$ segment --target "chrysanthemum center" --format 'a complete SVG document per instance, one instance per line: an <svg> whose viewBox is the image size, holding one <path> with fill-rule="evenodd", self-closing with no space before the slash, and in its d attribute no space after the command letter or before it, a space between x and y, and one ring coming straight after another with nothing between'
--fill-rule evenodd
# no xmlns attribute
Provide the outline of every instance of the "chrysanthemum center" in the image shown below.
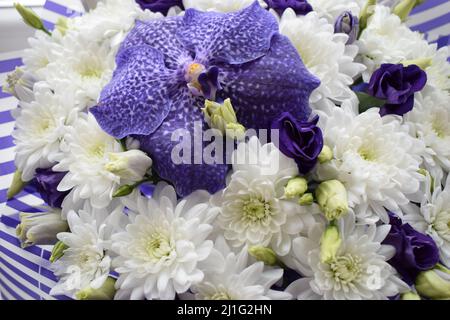
<svg viewBox="0 0 450 320"><path fill-rule="evenodd" d="M440 139L445 138L445 137L450 135L450 130L447 122L442 119L437 118L433 120L432 124L432 128L433 130Z"/></svg>
<svg viewBox="0 0 450 320"><path fill-rule="evenodd" d="M105 153L105 146L102 144L95 144L90 148L89 149L89 153L92 157L99 158L103 158Z"/></svg>
<svg viewBox="0 0 450 320"><path fill-rule="evenodd" d="M149 236L146 240L146 251L149 257L158 260L166 256L169 256L172 250L169 240L165 235L159 232L155 232Z"/></svg>
<svg viewBox="0 0 450 320"><path fill-rule="evenodd" d="M439 235L441 237L448 241L450 241L450 211L442 211L437 214L433 224L433 227Z"/></svg>
<svg viewBox="0 0 450 320"><path fill-rule="evenodd" d="M76 67L78 73L84 78L101 78L103 71L103 69L96 63L90 62L92 63L88 63L80 64L80 65Z"/></svg>
<svg viewBox="0 0 450 320"><path fill-rule="evenodd" d="M209 300L233 300L227 292L223 291L218 291L220 292L217 292L211 296L210 295Z"/></svg>
<svg viewBox="0 0 450 320"><path fill-rule="evenodd" d="M271 214L271 204L262 199L258 198L251 198L244 202L242 207L243 215L243 219L249 222L259 222L267 219Z"/></svg>
<svg viewBox="0 0 450 320"><path fill-rule="evenodd" d="M361 147L358 151L359 154L363 160L371 162L376 161L377 157L376 153L373 149L365 147Z"/></svg>
<svg viewBox="0 0 450 320"><path fill-rule="evenodd" d="M352 283L360 277L362 272L361 262L360 258L351 254L347 254L342 256L337 257L331 262L330 267L333 274L334 279L338 282L344 284Z"/></svg>

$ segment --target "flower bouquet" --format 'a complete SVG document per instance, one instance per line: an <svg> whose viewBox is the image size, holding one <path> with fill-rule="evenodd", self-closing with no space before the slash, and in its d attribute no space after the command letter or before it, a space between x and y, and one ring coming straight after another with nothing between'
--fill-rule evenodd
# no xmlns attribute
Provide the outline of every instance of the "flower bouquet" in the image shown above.
<svg viewBox="0 0 450 320"><path fill-rule="evenodd" d="M5 88L19 100L14 131L16 172L7 197L12 198L26 186L33 185L47 204L22 214L16 233L23 246L52 245L51 268L58 281L49 293L80 299L418 299L450 299L450 144L450 68L448 47L428 43L422 34L412 31L405 23L410 12L421 0L382 1L370 0L159 0L104 0L84 15L58 21L51 31L32 10L16 5L26 23L38 29L23 57L24 65L9 75Z"/></svg>

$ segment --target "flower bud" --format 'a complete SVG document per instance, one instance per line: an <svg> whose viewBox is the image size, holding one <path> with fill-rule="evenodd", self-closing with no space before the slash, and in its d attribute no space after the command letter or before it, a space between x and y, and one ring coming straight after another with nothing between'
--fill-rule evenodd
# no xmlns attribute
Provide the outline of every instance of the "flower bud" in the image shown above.
<svg viewBox="0 0 450 320"><path fill-rule="evenodd" d="M378 0L367 0L366 4L365 5L361 11L360 15L359 22L360 27L359 32L360 33L367 27L368 19L373 15L375 6L377 1Z"/></svg>
<svg viewBox="0 0 450 320"><path fill-rule="evenodd" d="M274 251L272 249L265 247L258 246L254 246L248 249L249 254L257 260L265 263L266 265L273 266L278 264L278 260L276 255Z"/></svg>
<svg viewBox="0 0 450 320"><path fill-rule="evenodd" d="M424 70L428 68L432 63L432 59L428 57L429 58L421 58L410 60L406 60L401 63L405 66L405 67L411 65L417 65L420 69Z"/></svg>
<svg viewBox="0 0 450 320"><path fill-rule="evenodd" d="M68 231L68 226L67 221L63 220L61 216L61 210L49 208L49 212L27 213L20 213L21 223L16 228L17 237L21 240L23 247L39 244L40 245L47 245L57 243L57 233Z"/></svg>
<svg viewBox="0 0 450 320"><path fill-rule="evenodd" d="M26 184L27 183L22 180L22 172L18 170L16 170L13 176L13 180L7 192L7 199L11 199L22 191Z"/></svg>
<svg viewBox="0 0 450 320"><path fill-rule="evenodd" d="M304 206L308 206L312 204L313 204L314 200L313 194L311 193L304 193L300 198L298 202L299 205Z"/></svg>
<svg viewBox="0 0 450 320"><path fill-rule="evenodd" d="M285 188L285 197L289 199L302 196L307 190L308 189L308 185L307 180L301 177L296 177L289 180L286 187Z"/></svg>
<svg viewBox="0 0 450 320"><path fill-rule="evenodd" d="M142 180L144 176L151 166L152 164L152 159L148 157L145 153L139 150L128 150L130 151L115 153L109 153L109 157L110 161L105 165L105 169L110 172L126 180L129 180L135 182Z"/></svg>
<svg viewBox="0 0 450 320"><path fill-rule="evenodd" d="M54 262L61 258L64 254L64 252L67 248L68 250L68 246L63 243L62 241L58 241L54 246L51 253L51 257L50 257L49 261L53 263Z"/></svg>
<svg viewBox="0 0 450 320"><path fill-rule="evenodd" d="M353 14L349 11L345 11L337 18L334 27L334 32L337 33L343 33L348 35L348 39L346 43L347 44L352 44L356 39L358 34L359 26L359 22L358 17L351 15Z"/></svg>
<svg viewBox="0 0 450 320"><path fill-rule="evenodd" d="M404 293L400 295L401 300L421 300L420 296L416 293L411 291L411 292Z"/></svg>
<svg viewBox="0 0 450 320"><path fill-rule="evenodd" d="M322 263L327 263L335 258L337 252L342 242L342 240L340 237L338 228L333 225L329 225L323 234L320 243L320 259Z"/></svg>
<svg viewBox="0 0 450 320"><path fill-rule="evenodd" d="M230 99L228 98L221 104L213 101L207 100L205 102L205 106L202 110L205 116L205 120L210 127L218 130L230 138L239 140L243 138L245 134L245 127L238 123L236 115Z"/></svg>
<svg viewBox="0 0 450 320"><path fill-rule="evenodd" d="M26 102L30 102L34 100L34 96L33 89L34 85L37 81L31 73L24 72L23 68L17 67L16 66L15 70L7 75L6 82L3 88L4 91L9 93L18 99L18 100Z"/></svg>
<svg viewBox="0 0 450 320"><path fill-rule="evenodd" d="M116 198L126 196L132 193L136 186L137 185L124 185L120 187L119 187L113 195L113 198Z"/></svg>
<svg viewBox="0 0 450 320"><path fill-rule="evenodd" d="M418 5L422 1L418 0L403 0L394 7L392 12L398 16L399 16L402 21L405 21L414 7Z"/></svg>
<svg viewBox="0 0 450 320"><path fill-rule="evenodd" d="M113 300L116 292L115 285L116 280L114 278L108 277L100 288L96 289L89 287L84 289L77 292L75 296L77 300Z"/></svg>
<svg viewBox="0 0 450 320"><path fill-rule="evenodd" d="M21 16L26 24L35 29L44 31L45 32L50 35L50 32L45 28L43 23L39 16L31 9L27 8L22 5L18 3L15 3L14 6Z"/></svg>
<svg viewBox="0 0 450 320"><path fill-rule="evenodd" d="M421 272L417 277L415 285L417 292L422 296L432 299L450 299L450 271L442 266L440 266L430 270Z"/></svg>
<svg viewBox="0 0 450 320"><path fill-rule="evenodd" d="M69 27L68 26L67 18L63 17L62 17L58 19L55 26L56 28L61 34L63 36L65 35Z"/></svg>
<svg viewBox="0 0 450 320"><path fill-rule="evenodd" d="M331 161L333 158L333 152L329 146L324 145L322 150L318 157L318 159L321 164Z"/></svg>
<svg viewBox="0 0 450 320"><path fill-rule="evenodd" d="M347 192L344 186L340 181L336 180L330 180L321 183L316 190L316 198L319 205L322 211L326 217L329 221L339 218L347 213L348 209Z"/></svg>

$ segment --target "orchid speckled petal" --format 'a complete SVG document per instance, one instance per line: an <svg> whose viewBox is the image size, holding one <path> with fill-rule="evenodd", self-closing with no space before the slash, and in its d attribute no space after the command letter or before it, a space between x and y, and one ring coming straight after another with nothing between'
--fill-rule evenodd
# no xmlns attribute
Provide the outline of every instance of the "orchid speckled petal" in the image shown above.
<svg viewBox="0 0 450 320"><path fill-rule="evenodd" d="M141 149L148 153L154 162L153 167L160 177L170 182L175 186L177 193L181 196L186 196L198 189L203 189L213 193L225 187L225 178L228 170L228 166L224 164L207 165L203 160L201 164L194 164L194 151L193 147L194 137L194 126L195 122L203 124L203 131L206 127L203 120L203 115L200 108L204 105L203 98L191 96L187 88L181 88L173 101L173 106L171 111L162 125L151 135L138 137L141 144ZM191 164L175 164L171 156L175 146L179 144L179 140L172 139L172 134L179 129L185 129L188 134L183 134L184 138L192 138L191 143ZM207 143L202 143L204 148Z"/></svg>
<svg viewBox="0 0 450 320"><path fill-rule="evenodd" d="M278 24L275 17L270 13L262 8L261 8L257 1L250 6L238 12L225 14L221 13L205 12L198 11L194 9L187 9L183 21L183 27L179 30L177 34L184 45L196 54L196 58L201 62L211 61L223 61L232 64L239 64L249 62L265 55L269 49L272 36L278 32Z"/></svg>
<svg viewBox="0 0 450 320"><path fill-rule="evenodd" d="M230 98L237 113L238 121L247 128L260 128L269 129L272 121L283 112L289 112L300 120L306 120L310 114L309 97L312 91L319 86L320 81L306 69L297 52L286 37L278 34L272 38L270 51L260 59L240 66L218 65L223 74L222 85L224 89L221 94L223 99Z"/></svg>
<svg viewBox="0 0 450 320"><path fill-rule="evenodd" d="M174 76L173 72L166 69L164 65L163 56L160 52L148 46L143 45L128 48L120 53L117 58L117 67L112 80L102 91L99 104L90 110L96 118L101 128L109 134L117 138L121 138L133 134L147 135L155 131L157 127L161 124L169 112L172 104L170 93Z"/></svg>

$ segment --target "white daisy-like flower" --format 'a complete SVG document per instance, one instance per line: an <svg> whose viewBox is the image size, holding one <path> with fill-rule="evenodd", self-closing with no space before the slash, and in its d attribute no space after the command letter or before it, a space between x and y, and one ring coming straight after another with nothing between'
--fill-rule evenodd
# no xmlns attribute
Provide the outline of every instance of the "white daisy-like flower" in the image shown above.
<svg viewBox="0 0 450 320"><path fill-rule="evenodd" d="M20 102L20 112L16 113L18 116L16 120L16 128L12 134L16 145L15 163L18 170L22 171L22 181L28 181L32 179L37 168L48 168L54 163L61 153L60 146L61 141L64 135L77 118L78 111L74 104L74 100L71 92L64 89L65 83L61 83L58 88L52 89L42 81L34 86L34 101L28 103L24 101Z"/></svg>
<svg viewBox="0 0 450 320"><path fill-rule="evenodd" d="M415 94L415 102L413 110L404 116L404 120L411 128L411 134L424 142L427 149L424 165L427 170L435 174L442 175L441 171L443 170L448 173L450 169L450 97L447 93L437 90L427 90L427 92Z"/></svg>
<svg viewBox="0 0 450 320"><path fill-rule="evenodd" d="M60 53L60 57L54 61L49 63L42 72L45 76L45 80L52 86L57 84L62 81L69 81L71 84L71 88L75 93L75 97L81 106L90 107L96 103L103 88L110 80L115 66L115 52L111 50L107 42L101 43L86 39L78 33L73 32L66 35L62 41L62 48Z"/></svg>
<svg viewBox="0 0 450 320"><path fill-rule="evenodd" d="M211 224L217 213L217 209L211 207L208 203L210 197L208 193L203 191L197 191L179 202L174 188L164 183L158 183L151 200L135 193L133 197L128 197L122 201L128 209L129 224L125 227L125 231L115 234L112 238L112 248L118 256L113 262L119 277L116 283L117 290L116 299L174 299L176 294L184 293L193 285L203 280L204 274L198 264L209 256L213 247L213 242L207 239L213 228Z"/></svg>
<svg viewBox="0 0 450 320"><path fill-rule="evenodd" d="M250 245L269 246L279 255L285 255L290 251L292 238L296 236L303 230L308 227L313 219L307 210L293 201L282 199L284 195L284 187L289 179L298 175L298 167L294 160L283 155L272 143L261 145L257 137L252 137L249 142L239 144L233 155L234 160L233 169L226 188L215 195L214 202L221 210L217 222L225 237L234 247L240 247L246 244Z"/></svg>
<svg viewBox="0 0 450 320"><path fill-rule="evenodd" d="M58 186L58 190L63 191L72 190L68 196L64 199L63 206L63 211L65 214L67 209L73 209L72 205L67 205L67 201L76 203L82 200L89 199L93 207L98 208L104 208L109 204L112 198L112 194L120 183L120 176L111 172L105 167L110 161L110 153L115 153L123 151L120 143L103 131L98 124L92 114L85 115L81 114L65 136L64 143L60 145L64 153L59 159L59 163L52 168L56 171L68 172Z"/></svg>
<svg viewBox="0 0 450 320"><path fill-rule="evenodd" d="M334 1L326 0L308 0L308 3L310 3L314 11L318 13L319 17L327 19L329 23L334 25L336 20L342 13L346 11L350 11L354 16L359 17L361 10L367 1L368 0L332 0Z"/></svg>
<svg viewBox="0 0 450 320"><path fill-rule="evenodd" d="M372 210L363 210L363 212L373 212L385 222L389 222L386 209L395 212L400 211L399 206L406 205L410 201L421 202L421 195L419 191L420 183L425 178L419 172L422 161L421 155L425 152L424 143L408 134L408 126L402 125L399 117L391 116L380 117L378 109L374 108L356 116L350 112L340 108L334 108L332 112L328 115L322 113L319 125L324 133L324 144L332 149L334 157L331 161L317 166L317 178L321 181L325 180L336 179L344 183L348 193L349 206L354 209L357 205L367 206ZM363 217L358 214L358 219L372 219L377 217Z"/></svg>
<svg viewBox="0 0 450 320"><path fill-rule="evenodd" d="M278 300L286 300L291 298L291 295L285 292L273 290L270 288L283 277L283 270L279 268L266 269L263 262L251 262L248 253L246 246L236 253L231 250L223 237L219 237L215 242L215 246L210 256L205 261L200 264L205 274L204 280L190 288L196 300L265 300L269 299ZM191 294L185 294L182 298L190 298Z"/></svg>
<svg viewBox="0 0 450 320"><path fill-rule="evenodd" d="M374 224L367 226L355 225L354 216L350 213L338 222L339 230L342 241L334 257L328 261L322 262L321 257L320 240L325 228L323 224L318 224L312 229L308 237L300 237L294 240L292 256L289 262L290 266L300 272L304 277L293 282L286 290L299 300L321 299L328 300L384 300L410 289L407 285L397 277L395 269L386 262L395 254L395 250L392 246L382 245L381 243L387 235L390 229L390 225L382 225L378 227Z"/></svg>
<svg viewBox="0 0 450 320"><path fill-rule="evenodd" d="M300 16L296 16L295 12L291 9L286 9L282 16L280 23L280 33L288 37L299 53L304 63L308 70L320 79L321 83L319 87L314 90L310 98L310 102L314 103L327 98L338 102L350 98L355 95L349 87L353 82L353 78L363 71L365 67L361 64L354 62L354 59L358 52L358 47L355 45L345 45L349 35L341 33L334 33L334 27L315 12L311 12L306 15Z"/></svg>
<svg viewBox="0 0 450 320"><path fill-rule="evenodd" d="M67 220L70 228L70 232L59 233L57 238L67 246L62 257L52 264L52 269L59 280L57 284L52 288L50 294L54 295L61 294L67 294L71 295L79 291L91 288L96 289L100 288L108 276L111 269L111 260L108 250L111 235L114 231L117 225L114 221L123 216L123 206L114 201L108 208L102 209L95 209L90 206L89 202L85 202L83 209L76 212L72 210L68 213Z"/></svg>
<svg viewBox="0 0 450 320"><path fill-rule="evenodd" d="M437 44L429 44L421 33L412 31L408 26L401 22L400 18L396 15L391 13L390 8L381 5L377 5L374 13L369 19L368 25L361 35L357 43L359 45L362 61L368 69L363 73L364 81L368 82L373 72L383 63L402 63L400 62L421 59L431 59L431 65L425 69L428 77L428 84L435 86L442 90L446 90L450 89L450 65L447 60L449 53L448 47L444 47L437 50Z"/></svg>
<svg viewBox="0 0 450 320"><path fill-rule="evenodd" d="M229 12L234 12L246 8L256 1L254 0L183 0L183 4L186 9L193 8L202 11L212 11L228 13ZM259 4L263 7L268 7L264 0L258 0Z"/></svg>
<svg viewBox="0 0 450 320"><path fill-rule="evenodd" d="M28 42L30 47L23 51L23 61L27 71L35 75L38 79L42 80L45 79L45 69L49 63L53 62L59 58L62 50L61 39L60 33L56 31L50 36L41 31L37 31L34 37L29 38Z"/></svg>
<svg viewBox="0 0 450 320"><path fill-rule="evenodd" d="M413 227L419 231L427 234L432 237L439 249L440 254L440 258L444 264L448 267L450 266L450 180L447 180L446 186L444 189L439 185L437 185L432 193L429 187L426 193L426 197L419 207L415 205L410 205L404 208L405 217L405 221L410 223Z"/></svg>

